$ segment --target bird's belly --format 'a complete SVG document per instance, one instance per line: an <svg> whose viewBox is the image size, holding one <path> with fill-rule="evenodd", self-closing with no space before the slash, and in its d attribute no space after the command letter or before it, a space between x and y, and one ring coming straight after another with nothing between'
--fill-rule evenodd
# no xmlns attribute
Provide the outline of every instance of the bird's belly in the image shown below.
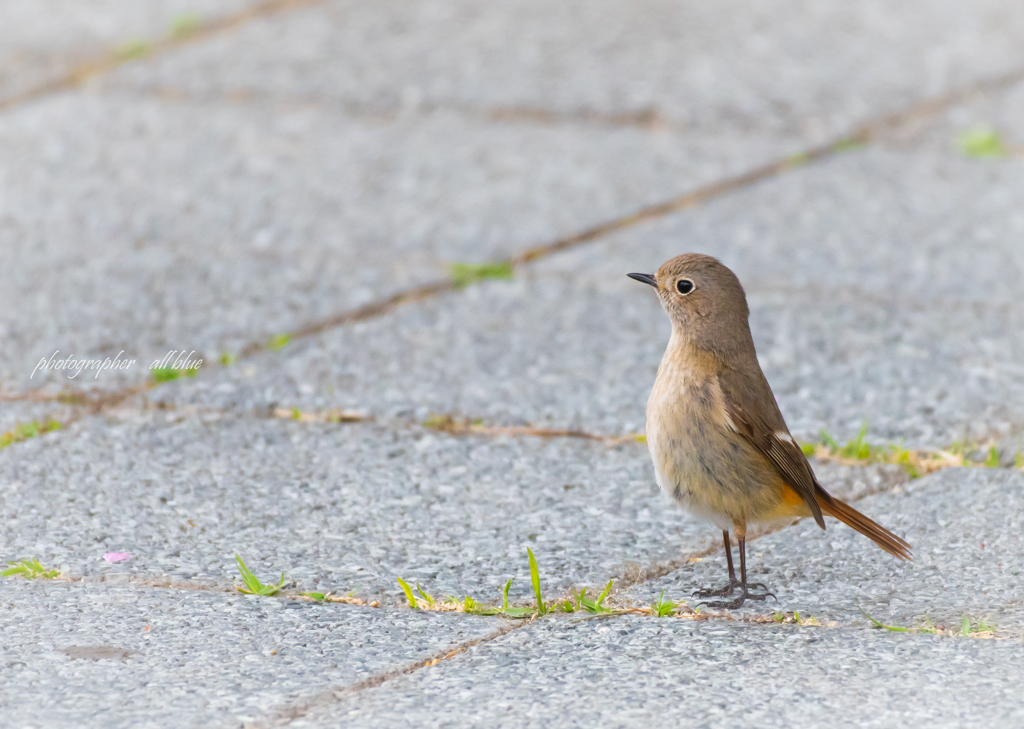
<svg viewBox="0 0 1024 729"><path fill-rule="evenodd" d="M666 418L664 409L657 418L648 417L647 431L649 448L655 468L658 483L662 490L694 514L726 529L731 529L734 522L759 521L772 511L779 500L782 483L778 473L756 449L740 436L717 422L711 409L679 409L674 417Z"/></svg>

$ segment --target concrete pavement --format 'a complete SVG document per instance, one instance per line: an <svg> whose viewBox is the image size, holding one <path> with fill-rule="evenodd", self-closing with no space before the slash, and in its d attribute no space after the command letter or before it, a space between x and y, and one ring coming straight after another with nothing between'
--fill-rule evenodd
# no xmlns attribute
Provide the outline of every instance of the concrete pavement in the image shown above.
<svg viewBox="0 0 1024 729"><path fill-rule="evenodd" d="M1015 448L1024 427L1024 217L1020 214L1024 104L1024 13L1006 2L879 4L631 4L281 2L87 3L60 13L32 3L0 2L0 25L21 30L0 40L0 239L8 256L0 270L0 445L0 559L39 561L60 579L0 578L0 705L12 726L524 726L685 722L701 726L1010 725L1021 720L1020 474ZM902 566L841 525L790 524L750 542L751 572L779 598L728 615L640 615L659 595L694 606L691 590L723 581L717 531L684 515L657 492L642 437L645 402L669 329L651 292L624 278L686 250L715 254L739 273L748 293L760 359L795 436L811 443L823 429L843 443L866 423L872 458L814 460L823 485L914 543L916 562ZM534 553L546 603L615 581L604 616L558 612L531 620L410 608L397 577L432 594L498 606L507 579L512 606L533 605L527 549ZM134 357L128 370L79 376L32 370L55 351L81 358ZM203 356L198 375L153 385L149 364L174 349ZM968 463L911 480L889 443ZM285 582L276 596L241 596L235 553L266 583ZM451 283L451 264L496 264L485 277ZM996 133L970 155L957 140L982 124ZM343 595L348 602L315 602L300 592ZM37 436L26 422L64 426Z"/></svg>

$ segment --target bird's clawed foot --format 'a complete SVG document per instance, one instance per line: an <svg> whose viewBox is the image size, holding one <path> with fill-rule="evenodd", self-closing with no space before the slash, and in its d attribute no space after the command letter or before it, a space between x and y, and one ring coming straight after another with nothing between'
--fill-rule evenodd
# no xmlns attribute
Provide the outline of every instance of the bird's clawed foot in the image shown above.
<svg viewBox="0 0 1024 729"><path fill-rule="evenodd" d="M775 595L769 592L764 584L758 583L745 586L739 583L733 583L727 588L722 588L729 592L700 590L693 595L699 597L722 596L731 595L735 591L739 593L737 597L730 601L716 601L699 603L699 605L713 609L723 609L730 610L740 608L747 600L758 601L764 601L769 597L776 601ZM754 592L759 589L763 592Z"/></svg>
<svg viewBox="0 0 1024 729"><path fill-rule="evenodd" d="M721 597L730 596L741 586L741 582L736 579L732 579L729 584L722 588L716 590L707 588L697 590L692 593L692 597L703 599L714 597Z"/></svg>

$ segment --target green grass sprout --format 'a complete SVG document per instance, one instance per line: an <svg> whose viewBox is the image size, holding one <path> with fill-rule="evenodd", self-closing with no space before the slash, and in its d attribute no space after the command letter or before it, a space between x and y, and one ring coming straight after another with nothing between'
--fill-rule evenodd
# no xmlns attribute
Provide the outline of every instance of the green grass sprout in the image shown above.
<svg viewBox="0 0 1024 729"><path fill-rule="evenodd" d="M785 162L788 167L793 168L802 166L809 163L811 160L811 156L805 152L798 152L788 157Z"/></svg>
<svg viewBox="0 0 1024 729"><path fill-rule="evenodd" d="M657 617L669 617L673 615L678 606L675 602L664 600L664 591L663 589L659 597L651 606L651 614Z"/></svg>
<svg viewBox="0 0 1024 729"><path fill-rule="evenodd" d="M326 595L324 593L314 592L303 592L299 595L312 599L317 602L322 602L326 599Z"/></svg>
<svg viewBox="0 0 1024 729"><path fill-rule="evenodd" d="M900 445L890 444L889 448L891 452L890 462L901 466L911 479L921 478L921 474L911 459L912 459L912 452L904 447L902 440Z"/></svg>
<svg viewBox="0 0 1024 729"><path fill-rule="evenodd" d="M853 151L864 148L866 146L866 142L862 136L855 136L837 140L832 146L833 151L840 153Z"/></svg>
<svg viewBox="0 0 1024 729"><path fill-rule="evenodd" d="M600 594L596 601L581 597L579 601L583 609L592 614L605 614L613 612L602 604L611 590L614 580L611 580Z"/></svg>
<svg viewBox="0 0 1024 729"><path fill-rule="evenodd" d="M972 620L968 615L964 615L961 622L961 629L959 634L964 637L968 637L982 633L989 634L994 634L996 630L996 626L988 622L988 618L977 620Z"/></svg>
<svg viewBox="0 0 1024 729"><path fill-rule="evenodd" d="M198 12L180 14L171 20L170 33L172 37L178 38L182 38L192 34L199 28L202 22L202 17Z"/></svg>
<svg viewBox="0 0 1024 729"><path fill-rule="evenodd" d="M998 132L988 125L980 124L960 134L957 141L961 151L965 156L973 158L999 158L1006 157L1008 151Z"/></svg>
<svg viewBox="0 0 1024 729"><path fill-rule="evenodd" d="M574 591L570 597L564 599L556 603L552 607L552 611L556 611L566 613L573 613L579 611L579 596Z"/></svg>
<svg viewBox="0 0 1024 729"><path fill-rule="evenodd" d="M419 594L429 605L433 605L437 602L432 596L427 593L422 589L417 580L416 585L416 590ZM454 602L458 601L453 598L452 601Z"/></svg>
<svg viewBox="0 0 1024 729"><path fill-rule="evenodd" d="M510 607L508 603L508 593L513 580L510 578L503 587L502 594L502 606L500 612L503 616L514 618L528 618L536 615L538 611L535 607Z"/></svg>
<svg viewBox="0 0 1024 729"><path fill-rule="evenodd" d="M511 280L513 276L513 265L508 262L492 262L494 263L477 264L453 263L448 266L448 273L455 287L461 289L473 283L483 280Z"/></svg>
<svg viewBox="0 0 1024 729"><path fill-rule="evenodd" d="M910 629L902 627L886 625L868 615L863 609L858 606L858 610L877 627L893 632L911 632Z"/></svg>
<svg viewBox="0 0 1024 729"><path fill-rule="evenodd" d="M872 453L870 445L864 440L868 429L868 424L865 420L855 439L850 441L840 450L840 454L844 457L865 460L871 457Z"/></svg>
<svg viewBox="0 0 1024 729"><path fill-rule="evenodd" d="M0 576L5 577L21 575L27 579L54 579L61 576L59 570L46 568L38 561L34 559L28 559L15 562L8 562L9 568L0 572Z"/></svg>
<svg viewBox="0 0 1024 729"><path fill-rule="evenodd" d="M22 442L31 438L37 437L43 434L61 429L61 424L57 421L51 419L42 424L37 421L16 424L14 428L0 435L0 449L5 448L15 443Z"/></svg>
<svg viewBox="0 0 1024 729"><path fill-rule="evenodd" d="M998 448L995 446L990 446L987 457L983 463L984 466L988 468L1000 468L1000 456Z"/></svg>
<svg viewBox="0 0 1024 729"><path fill-rule="evenodd" d="M898 465L906 472L911 480L947 467L966 467L982 465L994 465L998 456L989 451L989 461L983 462L968 459L970 454L977 450L978 444L972 441L957 441L945 449L927 450L914 450L906 448L904 442L882 446L872 445L866 439L868 425L866 420L855 438L841 446L825 431L821 429L819 442L800 445L805 456L848 463L867 464L879 463Z"/></svg>
<svg viewBox="0 0 1024 729"><path fill-rule="evenodd" d="M411 587L401 578L396 578L398 582L405 594L411 608L415 609L419 609L419 606L414 595Z"/></svg>
<svg viewBox="0 0 1024 729"><path fill-rule="evenodd" d="M484 616L493 616L501 613L500 609L492 606L482 605L476 601L471 597L467 595L464 599L463 604L464 611L469 614Z"/></svg>
<svg viewBox="0 0 1024 729"><path fill-rule="evenodd" d="M280 351L290 343L290 339L289 335L280 334L270 337L267 343L268 348L274 351Z"/></svg>
<svg viewBox="0 0 1024 729"><path fill-rule="evenodd" d="M259 580L247 567L240 556L236 553L235 557L238 569L242 577L245 587L235 587L240 592L246 594L250 594L262 596L272 596L278 592L283 588L285 580L284 574L282 572L280 583L276 585L270 584L264 585Z"/></svg>
<svg viewBox="0 0 1024 729"><path fill-rule="evenodd" d="M142 39L135 39L122 45L115 49L115 53L121 60L130 60L144 57L148 55L152 52L152 45L148 40Z"/></svg>
<svg viewBox="0 0 1024 729"><path fill-rule="evenodd" d="M532 551L528 548L528 552L531 580L536 598L537 610L540 615L544 615L547 612L542 598L539 576L539 572L536 560Z"/></svg>

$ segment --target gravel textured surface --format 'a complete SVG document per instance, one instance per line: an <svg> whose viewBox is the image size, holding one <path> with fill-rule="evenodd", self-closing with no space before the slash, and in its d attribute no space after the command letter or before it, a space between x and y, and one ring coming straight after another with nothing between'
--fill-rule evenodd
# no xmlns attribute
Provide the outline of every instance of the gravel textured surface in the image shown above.
<svg viewBox="0 0 1024 729"><path fill-rule="evenodd" d="M137 66L120 75L138 87L167 86L201 94L230 91L343 102L358 113L418 113L438 106L534 124L634 124L689 133L726 130L818 142L872 116L1020 67L1024 61L1019 39L1024 33L1024 10L999 0L886 3L876 0L854 4L772 0L752 6L739 0L703 4L642 0L625 6L608 0L576 0L555 5L538 0L500 2L430 0L413 6L393 0L339 0L276 19L249 24L235 33L162 59L155 73Z"/></svg>
<svg viewBox="0 0 1024 729"><path fill-rule="evenodd" d="M485 260L535 245L794 151L883 112L1024 64L1016 39L1024 17L995 2L900 7L898 13L875 4L810 8L790 0L741 11L729 4L696 8L652 2L626 12L606 4L569 5L556 12L532 3L416 5L332 1L247 23L227 33L134 63L77 91L8 111L1 122L0 237L17 251L0 282L0 330L14 344L0 362L3 389L25 389L34 363L58 350L79 356L136 356L141 364L125 377L103 375L105 389L146 378L143 366L170 350L193 349L211 358L442 274L445 262ZM70 19L67 32L55 29L47 41L59 48L77 25ZM145 5L154 19L175 15L171 5ZM102 3L95 8L96 24L113 10Z"/></svg>
<svg viewBox="0 0 1024 729"><path fill-rule="evenodd" d="M0 330L12 344L0 360L0 382L6 391L38 387L113 387L146 379L148 366L171 350L196 350L208 364L243 347L413 286L446 278L446 264L497 259L786 153L778 143L748 134L655 135L631 128L523 126L480 122L441 110L425 119L362 120L331 109L154 97L86 89L12 111L0 118L0 242L16 254L0 276ZM58 351L64 356L137 358L137 363L126 372L85 373L74 383L61 372L33 371L40 360Z"/></svg>
<svg viewBox="0 0 1024 729"><path fill-rule="evenodd" d="M512 596L528 593L527 546L536 553L548 590L562 590L576 582L602 583L630 562L645 563L703 550L715 535L668 504L652 480L646 449L635 443L618 446L571 440L457 438L420 430L395 431L371 425L300 424L277 420L222 420L204 423L198 416L173 425L116 424L94 419L11 448L3 462L4 556L10 559L34 556L73 575L109 581L163 577L175 580L227 583L237 576L233 561L236 551L264 578L284 572L302 588L400 596L395 577L419 581L429 590L494 601L507 578L518 577ZM131 561L111 566L102 561L102 553L131 552Z"/></svg>
<svg viewBox="0 0 1024 729"><path fill-rule="evenodd" d="M656 488L645 447L631 442L616 446L569 439L457 438L418 429L393 430L372 425L299 424L287 421L190 418L178 423L82 421L63 431L12 446L0 462L0 510L7 515L0 531L4 559L34 557L68 574L92 581L162 580L224 584L238 579L233 556L238 552L265 580L282 572L300 588L399 596L396 577L420 581L429 591L494 601L507 578L515 576L512 596L529 594L526 548L534 550L548 591L558 592L578 583L597 585L635 568L703 550L719 542L715 531L676 508ZM890 487L901 480L901 471L830 467L822 470L822 480L838 494L857 495ZM113 566L102 561L104 552L129 552L133 559Z"/></svg>
<svg viewBox="0 0 1024 729"><path fill-rule="evenodd" d="M5 727L234 727L263 718L288 701L314 696L442 653L460 643L493 634L504 622L463 615L399 611L222 593L37 581L29 583L6 579L0 602L4 639L0 649L1 697Z"/></svg>
<svg viewBox="0 0 1024 729"><path fill-rule="evenodd" d="M748 568L754 581L767 583L779 602L755 603L745 612L799 611L802 616L812 615L824 622L869 624L860 609L882 622L904 627L926 625L925 620L948 629L961 630L963 617L996 625L998 636L1024 636L1024 535L1024 473L990 469L949 469L856 503L856 508L913 544L914 561L908 564L890 557L863 536L829 518L825 532L807 519L784 531L757 539L748 545ZM664 588L667 596L686 598L695 588L724 586L726 578L725 554L718 554L643 586L636 598L650 602Z"/></svg>
<svg viewBox="0 0 1024 729"><path fill-rule="evenodd" d="M985 80L1024 68L1024 10L1002 0L881 3L614 2L310 0L144 56L62 91L9 101L109 49L167 34L186 12L207 19L249 7L250 0L2 1L0 61L0 352L0 446L19 423L59 418L67 427L0 449L0 561L37 559L65 580L1 579L0 724L18 727L601 726L677 723L700 726L1020 725L1024 613L1019 595L1024 474L1008 469L954 469L911 482L901 468L814 463L823 485L914 543L916 562L901 565L843 526L799 523L751 541L751 576L772 586L779 600L706 621L625 616L594 620L548 616L533 623L410 610L395 581L399 576L433 593L496 602L509 577L513 602L532 601L526 549L535 552L546 598L616 579L611 603L636 606L724 582L718 530L688 517L657 491L646 448L636 440L669 325L650 291L625 278L687 250L715 254L747 285L759 357L795 435L816 440L822 427L843 441L869 421L869 439L935 447L966 437L999 439L1003 465L1012 465L1024 426L1024 216L1021 212L1024 81L986 87ZM222 354L446 276L446 264L492 262L783 157L785 173L521 267L512 280L491 281L401 307L219 367ZM862 147L805 166L799 152L899 109L969 87L956 108L932 107ZM381 608L240 596L236 554L266 583L284 573L286 590L352 592ZM570 427L609 439L438 433L423 422L442 412L496 426ZM174 349L204 357L201 375L121 397L117 389L146 382L151 363ZM93 376L32 372L42 357L114 358L121 350L134 367ZM1003 135L995 156L968 159L957 146L960 134L982 123ZM893 626L943 626L943 636L876 631L859 608ZM322 422L327 409L359 410L373 419L344 425ZM820 625L770 623L776 610L815 617ZM65 389L89 394L84 404L41 400ZM965 619L976 637L953 637Z"/></svg>
<svg viewBox="0 0 1024 729"><path fill-rule="evenodd" d="M850 438L867 419L872 439L939 447L971 435L1019 432L1024 426L1024 341L1006 334L1024 329L1024 220L1016 204L1024 190L1024 167L1014 160L966 160L949 153L869 150L844 156L596 244L540 262L512 282L494 282L396 311L389 316L337 330L158 393L161 398L251 410L275 403L313 410L342 406L423 420L430 412L455 412L496 422L584 428L611 435L643 430L646 400L668 336L669 324L652 293L624 276L629 271L647 271L680 252L697 250L715 255L735 269L747 288L752 311L751 324L761 361L794 435L815 440L821 428Z"/></svg>
<svg viewBox="0 0 1024 729"><path fill-rule="evenodd" d="M675 723L698 727L828 727L929 725L942 727L1015 725L1024 720L1018 682L1024 663L1019 642L902 635L846 628L824 628L623 617L612 620L546 621L517 631L441 664L311 713L289 727L409 726L436 727L499 725L503 727L536 727L568 722L575 726L629 727Z"/></svg>
<svg viewBox="0 0 1024 729"><path fill-rule="evenodd" d="M79 64L91 61L136 42L164 37L185 21L206 20L230 14L256 4L251 0L137 0L127 3L116 0L51 0L43 4L32 0L5 0L0 6L0 27L9 30L0 36L0 102L67 74Z"/></svg>

